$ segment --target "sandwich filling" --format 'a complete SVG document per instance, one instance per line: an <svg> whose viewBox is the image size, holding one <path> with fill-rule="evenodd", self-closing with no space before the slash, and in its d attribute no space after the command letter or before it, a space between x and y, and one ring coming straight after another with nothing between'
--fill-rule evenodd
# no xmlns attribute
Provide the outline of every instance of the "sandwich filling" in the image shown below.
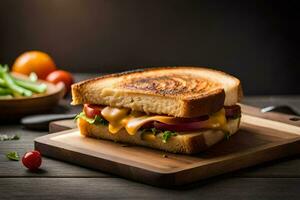
<svg viewBox="0 0 300 200"><path fill-rule="evenodd" d="M118 108L114 107L97 105L85 104L84 107L83 112L78 115L77 118L81 118L92 124L97 123L104 125L108 125L108 129L111 134L115 134L124 128L129 135L135 135L139 130L152 129L161 131L184 132L200 130L205 129L217 129L226 132L228 131L227 124L227 119L235 119L241 117L241 109L239 105L227 106L224 107L217 112L210 115L203 116L192 118L181 118L164 115L148 115L145 113L131 110L127 108Z"/></svg>

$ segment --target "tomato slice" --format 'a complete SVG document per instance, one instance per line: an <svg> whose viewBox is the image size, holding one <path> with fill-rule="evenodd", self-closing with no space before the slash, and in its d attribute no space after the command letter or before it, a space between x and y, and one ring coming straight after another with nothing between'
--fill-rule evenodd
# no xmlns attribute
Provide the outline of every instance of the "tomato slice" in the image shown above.
<svg viewBox="0 0 300 200"><path fill-rule="evenodd" d="M157 121L152 121L147 123L142 126L143 129L149 129L154 127L156 128L160 127L163 128L159 130L168 130L163 127L165 127L174 125L175 126L180 126L194 122L204 121L209 119L209 116L205 115L206 116L202 116L193 118L174 118L174 121L172 121L177 123L165 123ZM181 129L180 127L179 129ZM199 129L198 127L197 129Z"/></svg>
<svg viewBox="0 0 300 200"><path fill-rule="evenodd" d="M102 111L103 107L97 105L91 104L84 104L84 108L83 108L85 115L89 118L93 118L97 115L101 115L101 109Z"/></svg>
<svg viewBox="0 0 300 200"><path fill-rule="evenodd" d="M230 106L224 106L225 110L225 114L227 118L235 118L240 116L241 114L241 107L238 105L234 105Z"/></svg>
<svg viewBox="0 0 300 200"><path fill-rule="evenodd" d="M201 116L192 118L177 118L178 122L180 123L184 123L195 122L204 121L209 119L209 116L207 115L203 115L205 116Z"/></svg>
<svg viewBox="0 0 300 200"><path fill-rule="evenodd" d="M154 127L159 130L179 131L192 131L201 129L207 126L208 121L209 117L207 116L201 116L203 117L191 118L179 118L177 124L168 124L156 121L153 124Z"/></svg>
<svg viewBox="0 0 300 200"><path fill-rule="evenodd" d="M206 121L188 122L181 123L177 124L167 124L159 122L155 122L153 123L155 128L159 130L163 130L176 131L180 132L181 131L193 131L202 129L206 127L207 127L207 119Z"/></svg>

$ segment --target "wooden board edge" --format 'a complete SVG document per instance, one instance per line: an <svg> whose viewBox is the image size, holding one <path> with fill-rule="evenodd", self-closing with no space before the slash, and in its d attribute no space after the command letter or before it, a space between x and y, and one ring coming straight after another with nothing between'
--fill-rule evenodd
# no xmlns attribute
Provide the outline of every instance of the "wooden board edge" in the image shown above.
<svg viewBox="0 0 300 200"><path fill-rule="evenodd" d="M56 148L58 148L70 151L71 152L76 152L76 148L78 149L78 147L73 147L72 145L65 144L57 141L51 140L51 138L66 134L71 133L75 131L80 131L77 129L70 129L72 130L68 130L51 134L46 135L36 138L34 141L35 144L40 144L50 146L54 146L54 144ZM102 156L101 158L109 160L112 162L120 163L125 164L123 163L128 162L128 160L117 157L111 156L107 157L107 155L103 154L100 155ZM168 172L168 171L160 169L161 168L156 168L152 166L151 168L145 165L144 168L150 171L164 175L169 173ZM94 157L96 157L95 153L93 151L84 149L80 149L83 151L89 156ZM130 164L134 165L138 165L138 163L134 161L130 161ZM112 143L114 141L107 140L103 140L106 142ZM97 152L97 156L99 156L100 153ZM141 148L145 148L149 149L147 147L143 147Z"/></svg>
<svg viewBox="0 0 300 200"><path fill-rule="evenodd" d="M249 151L241 153L238 157L233 156L229 158L220 159L219 161L215 162L205 165L198 166L197 165L187 167L186 169L173 172L176 178L174 180L174 185L181 185L190 183L226 173L253 166L258 164L262 164L267 162L285 157L291 156L295 155L300 154L300 138L296 138L274 143L270 145L264 145L260 147L260 150L253 152L251 148ZM220 163L222 163L222 165L227 167L220 167ZM240 162L237 166L236 162ZM215 174L213 175L207 175L209 174Z"/></svg>
<svg viewBox="0 0 300 200"><path fill-rule="evenodd" d="M169 187L173 180L172 174L161 173L133 166L127 165L123 163L116 162L99 157L93 157L93 159L90 159L91 155L81 154L81 153L60 147L56 147L40 142L43 140L34 140L34 146L35 150L42 152L42 156L46 156L47 157L57 159L66 162L74 164L96 170L112 174L132 180L143 183L149 184L154 186ZM101 166L98 164L101 163Z"/></svg>
<svg viewBox="0 0 300 200"><path fill-rule="evenodd" d="M59 123L61 122L65 122L70 121L67 123L71 122L69 123L73 122L74 124L74 120L60 120L56 121L53 121L49 123L49 134L63 131L73 129L69 126L64 126Z"/></svg>
<svg viewBox="0 0 300 200"><path fill-rule="evenodd" d="M36 138L34 142L35 146L35 149L41 151L43 156L54 158L82 166L106 172L144 183L157 186L168 187L179 186L201 180L214 176L244 168L288 156L294 155L300 153L300 137L295 138L260 146L260 148L255 150L252 148L244 152L237 152L238 156L235 153L226 157L223 157L216 161L204 165L203 164L198 164L190 165L185 168L181 168L165 171L155 170L148 168L141 168L137 166L115 160L108 159L104 157L93 156L90 154L84 154L76 152L70 145L61 145L53 147L49 139L56 136L74 131L78 131L77 129L73 129ZM227 166L223 168L220 168L220 163ZM101 163L101 167L96 163ZM234 164L239 161L239 165ZM93 157L93 160L88 158Z"/></svg>
<svg viewBox="0 0 300 200"><path fill-rule="evenodd" d="M263 113L261 112L261 108L248 105L244 104L238 104L241 106L242 114L245 114L253 116L260 118L266 119L292 125L300 127L300 117L295 115L291 115L275 112L267 112Z"/></svg>

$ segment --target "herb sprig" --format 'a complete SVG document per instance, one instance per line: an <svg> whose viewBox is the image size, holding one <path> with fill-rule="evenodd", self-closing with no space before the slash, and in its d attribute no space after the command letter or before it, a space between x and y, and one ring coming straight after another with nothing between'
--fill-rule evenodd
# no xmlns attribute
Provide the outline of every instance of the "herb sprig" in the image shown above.
<svg viewBox="0 0 300 200"><path fill-rule="evenodd" d="M175 132L171 131L161 131L157 129L154 127L155 128L147 129L142 129L141 134L141 138L143 138L143 135L148 132L152 132L153 135L156 136L159 134L163 134L158 136L161 136L162 140L163 143L167 143L167 142L171 137L179 135Z"/></svg>
<svg viewBox="0 0 300 200"><path fill-rule="evenodd" d="M0 134L0 141L16 140L18 140L21 138L17 135L11 135L11 136L4 134Z"/></svg>
<svg viewBox="0 0 300 200"><path fill-rule="evenodd" d="M230 133L226 131L225 134L225 139L228 140L230 139Z"/></svg>
<svg viewBox="0 0 300 200"><path fill-rule="evenodd" d="M173 136L177 136L177 133L176 132L168 131L164 131L162 137L162 141L163 143L167 143L168 140Z"/></svg>
<svg viewBox="0 0 300 200"><path fill-rule="evenodd" d="M6 154L6 157L11 160L15 161L19 161L20 159L18 152L14 151L12 152L10 152Z"/></svg>

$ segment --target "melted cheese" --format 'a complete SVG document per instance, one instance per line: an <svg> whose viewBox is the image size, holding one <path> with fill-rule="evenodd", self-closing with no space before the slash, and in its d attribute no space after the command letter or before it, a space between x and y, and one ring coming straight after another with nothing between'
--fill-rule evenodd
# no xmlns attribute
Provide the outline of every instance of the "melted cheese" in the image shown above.
<svg viewBox="0 0 300 200"><path fill-rule="evenodd" d="M205 128L219 129L222 130L226 131L228 130L227 127L227 120L225 114L225 110L223 107L221 110L209 116L209 119L207 121L207 126Z"/></svg>
<svg viewBox="0 0 300 200"><path fill-rule="evenodd" d="M131 118L127 123L125 126L125 128L130 135L134 135L137 131L140 128L145 124L152 121L156 121L168 124L175 124L175 120L176 121L175 117L161 116L149 116L145 115L140 117L135 118Z"/></svg>
<svg viewBox="0 0 300 200"><path fill-rule="evenodd" d="M129 114L128 116L129 109L124 108L122 109L110 107L106 106L101 112L101 115L109 122L109 126L108 127L109 131L114 134L116 133L126 125L129 119Z"/></svg>
<svg viewBox="0 0 300 200"><path fill-rule="evenodd" d="M106 106L101 112L102 116L109 122L108 130L113 134L115 134L123 128L125 128L129 135L133 135L144 125L152 121L156 121L161 122L167 124L177 124L179 119L175 117L155 115L150 116L143 113L137 112L130 112L130 110L126 108L117 108ZM210 116L208 120L207 119L203 128L209 128L216 129L227 130L225 113L225 109L221 109L221 110L214 114Z"/></svg>
<svg viewBox="0 0 300 200"><path fill-rule="evenodd" d="M152 133L145 133L141 135L141 139L143 140L150 141L154 141L156 138L156 136Z"/></svg>

